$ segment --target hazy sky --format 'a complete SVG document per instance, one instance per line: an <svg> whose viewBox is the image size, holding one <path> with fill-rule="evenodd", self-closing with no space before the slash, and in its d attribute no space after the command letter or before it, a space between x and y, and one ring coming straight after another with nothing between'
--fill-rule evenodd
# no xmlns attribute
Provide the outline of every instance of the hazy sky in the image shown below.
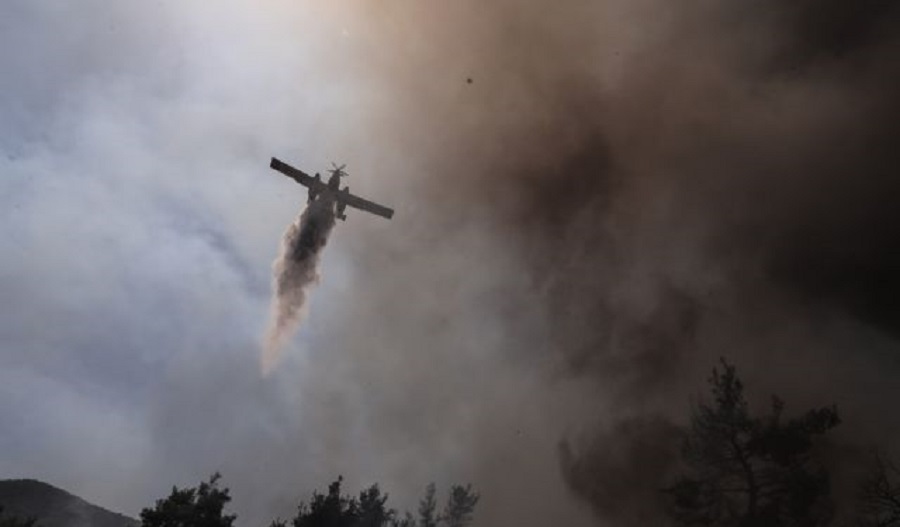
<svg viewBox="0 0 900 527"><path fill-rule="evenodd" d="M409 198L422 159L378 139L391 131L375 117L391 94L375 64L392 62L394 50L374 49L376 35L362 33L368 7L362 2L337 3L277 1L111 3L107 2L12 1L0 7L2 213L0 259L2 370L0 474L43 479L107 507L134 515L174 485L193 484L219 469L235 495L235 510L250 524L289 514L299 498L343 473L351 491L378 480L406 506L427 483L475 480L466 443L477 439L444 430L445 423L482 417L468 415L486 392L502 400L502 382L529 385L528 373L512 374L491 388L478 378L497 342L482 341L476 331L501 339L488 307L447 324L445 312L478 303L474 296L517 278L493 281L487 261L481 274L464 276L460 241L429 250L429 262L439 250L450 263L444 269L416 267L421 276L394 276L392 298L367 299L368 266L388 270L420 256L408 250L410 237L432 237L440 232L421 223L428 206ZM393 222L357 213L338 229L324 257L323 281L313 294L311 313L274 375L264 379L259 374L259 348L269 313L271 265L283 230L305 203L305 191L267 167L273 154L310 172L326 170L332 160L348 164L352 190L398 209ZM555 473L556 433L547 432L542 453L522 470ZM404 370L435 368L442 376L423 394L418 379L403 381ZM371 424L389 417L363 409L383 397L402 411L396 422ZM347 316L369 320L352 343ZM463 86L465 71L449 71L441 81ZM375 361L374 374L356 372L355 361ZM411 49L427 36L408 24ZM391 315L385 302L416 305ZM373 437L383 425L394 429L394 437ZM507 425L507 437L515 437L526 424ZM366 238L370 254L348 248ZM566 494L556 474L557 494ZM456 287L465 280L477 287Z"/></svg>
<svg viewBox="0 0 900 527"><path fill-rule="evenodd" d="M0 340L0 476L41 478L111 509L134 515L176 485L189 485L221 470L244 526L291 514L298 499L343 473L350 491L377 481L407 507L428 483L473 482L484 494L478 515L485 525L579 525L632 517L639 502L604 486L604 478L654 489L667 467L632 466L636 444L682 419L718 356L729 355L758 387L757 400L776 390L801 405L840 403L859 442L898 436L900 421L876 404L900 396L896 379L899 308L896 122L897 98L897 9L884 1L765 3L755 9L715 0L693 0L677 8L661 0L528 2L228 0L134 2L7 0L0 7ZM321 282L312 293L309 316L270 377L259 375L260 344L269 316L271 266L283 231L306 201L305 191L267 166L272 155L312 173L346 162L352 191L397 209L391 222L351 210L325 249Z"/></svg>
<svg viewBox="0 0 900 527"><path fill-rule="evenodd" d="M322 329L337 296L355 280L342 246L363 220L348 224L328 255L329 277L316 295L323 315L313 314L278 376L262 381L258 373L258 345L268 314L270 268L281 233L306 198L293 183L268 169L268 156L277 155L309 170L323 170L331 159L348 163L358 187L402 209L404 205L370 168L372 161L359 144L378 130L359 128L369 95L354 77L340 13L311 2L159 2L135 4L13 1L0 7L2 82L0 146L2 150L2 222L0 271L2 360L0 412L5 423L0 468L4 476L39 477L112 508L134 514L173 483L186 484L221 469L240 494L233 466L264 475L267 469L296 474L293 480L323 485L335 473L306 472L322 444L305 438L301 366L339 324ZM371 236L390 236L387 224L372 223ZM274 487L259 499L275 497L283 491Z"/></svg>

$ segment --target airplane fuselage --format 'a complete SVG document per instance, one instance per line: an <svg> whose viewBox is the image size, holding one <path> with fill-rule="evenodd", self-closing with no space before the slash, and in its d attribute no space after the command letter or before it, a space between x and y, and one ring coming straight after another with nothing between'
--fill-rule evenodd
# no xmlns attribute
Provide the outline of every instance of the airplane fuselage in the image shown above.
<svg viewBox="0 0 900 527"><path fill-rule="evenodd" d="M309 202L323 199L328 201L327 205L329 208L334 207L337 219L346 220L344 212L346 205L340 198L340 193L349 193L349 187L345 187L342 191L340 187L340 179L342 175L340 171L334 171L326 184L326 189L316 194L310 193Z"/></svg>
<svg viewBox="0 0 900 527"><path fill-rule="evenodd" d="M310 188L310 197L309 201L313 201L319 196L329 194L333 196L337 193L341 191L340 186L340 173L334 172L325 184L326 188L317 191L313 188ZM318 180L321 176L317 173L314 177Z"/></svg>
<svg viewBox="0 0 900 527"><path fill-rule="evenodd" d="M334 192L340 191L340 173L334 172L329 179L327 184L330 190Z"/></svg>

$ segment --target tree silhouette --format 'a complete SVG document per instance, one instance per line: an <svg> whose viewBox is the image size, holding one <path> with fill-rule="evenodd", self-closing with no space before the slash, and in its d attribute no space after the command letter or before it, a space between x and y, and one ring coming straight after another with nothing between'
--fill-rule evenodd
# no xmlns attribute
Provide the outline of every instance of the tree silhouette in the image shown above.
<svg viewBox="0 0 900 527"><path fill-rule="evenodd" d="M419 522L418 527L437 527L438 519L436 509L437 505L435 497L436 491L435 484L431 483L426 486L425 494L419 502L418 512L419 516Z"/></svg>
<svg viewBox="0 0 900 527"><path fill-rule="evenodd" d="M396 520L396 510L386 507L388 496L380 491L379 485L375 484L361 491L358 498L340 494L343 479L339 476L337 480L329 485L327 494L323 495L315 491L309 503L300 503L297 516L292 521L293 527L379 527L407 525L408 516L402 520ZM283 522L273 522L273 527L283 526Z"/></svg>
<svg viewBox="0 0 900 527"><path fill-rule="evenodd" d="M342 494L341 489L343 479L340 475L329 487L325 494L314 491L309 502L300 502L296 516L289 522L279 519L272 521L268 527L436 527L441 524L450 527L465 527L472 522L474 509L480 497L469 486L452 485L443 515L436 515L435 484L428 484L424 497L419 502L419 521L407 511L401 519L394 509L387 507L388 495L383 493L377 483L362 490L357 497ZM237 516L223 514L225 505L231 500L228 489L217 487L221 475L217 473L195 488L179 489L175 486L167 498L157 500L154 507L143 509L140 514L142 527L232 527ZM0 527L34 527L35 521L3 516L0 506Z"/></svg>
<svg viewBox="0 0 900 527"><path fill-rule="evenodd" d="M388 496L381 493L377 483L359 493L358 519L356 525L359 527L380 527L393 524L396 515L396 511L385 507Z"/></svg>
<svg viewBox="0 0 900 527"><path fill-rule="evenodd" d="M860 487L860 503L859 526L864 527L891 527L900 526L900 471L893 461L877 450L873 455L874 461L871 473L863 482Z"/></svg>
<svg viewBox="0 0 900 527"><path fill-rule="evenodd" d="M221 475L217 472L206 482L201 483L198 488L191 488L179 489L174 486L168 498L157 500L155 507L143 509L140 514L142 527L231 527L237 516L223 514L224 507L231 499L227 488L221 489L217 487Z"/></svg>
<svg viewBox="0 0 900 527"><path fill-rule="evenodd" d="M298 513L292 523L294 527L354 527L359 517L359 506L357 501L353 498L341 495L341 485L343 478L339 476L337 480L329 485L327 494L324 495L315 490L309 504L301 503L298 508Z"/></svg>
<svg viewBox="0 0 900 527"><path fill-rule="evenodd" d="M291 522L291 527L436 527L441 524L450 527L464 527L470 524L473 518L474 510L479 498L470 485L464 486L456 485L452 487L443 513L438 517L435 497L436 491L433 483L427 486L424 497L419 501L418 520L408 511L400 518L395 510L387 506L388 494L383 494L377 484L360 491L358 498L341 494L342 477L338 477L336 481L329 485L327 494L321 494L314 490L310 503L300 502L297 515ZM269 527L286 527L286 522L277 519Z"/></svg>
<svg viewBox="0 0 900 527"><path fill-rule="evenodd" d="M713 397L713 403L700 402L694 410L681 453L688 472L667 490L671 500L671 514L677 525L690 526L764 527L811 527L828 524L832 515L828 473L815 460L813 454L814 439L840 424L835 407L810 410L800 417L787 420L783 418L784 402L773 396L770 415L762 417L751 416L743 391L743 385L732 366L722 359L722 372L714 369L709 382Z"/></svg>
<svg viewBox="0 0 900 527"><path fill-rule="evenodd" d="M446 506L442 515L442 519L448 527L464 527L468 525L472 522L474 515L474 509L480 497L477 493L473 491L470 484L464 487L460 485L452 485Z"/></svg>

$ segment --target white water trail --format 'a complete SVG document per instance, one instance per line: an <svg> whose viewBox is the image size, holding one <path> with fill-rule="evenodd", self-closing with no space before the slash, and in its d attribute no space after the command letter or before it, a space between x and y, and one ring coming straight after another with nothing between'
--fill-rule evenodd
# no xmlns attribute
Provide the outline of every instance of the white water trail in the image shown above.
<svg viewBox="0 0 900 527"><path fill-rule="evenodd" d="M273 264L273 294L271 320L263 342L261 360L261 368L264 375L270 373L276 364L287 341L294 333L302 321L307 310L306 304L309 288L319 280L318 267L321 253L335 224L333 200L323 197L309 204L283 234L280 254Z"/></svg>

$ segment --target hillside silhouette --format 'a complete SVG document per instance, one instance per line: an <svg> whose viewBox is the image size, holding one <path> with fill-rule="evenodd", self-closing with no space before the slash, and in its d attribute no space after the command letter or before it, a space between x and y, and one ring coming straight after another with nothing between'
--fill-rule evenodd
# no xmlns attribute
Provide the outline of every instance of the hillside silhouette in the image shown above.
<svg viewBox="0 0 900 527"><path fill-rule="evenodd" d="M0 504L4 515L15 516L25 518L32 517L37 520L37 527L136 527L140 524L136 519L101 508L63 490L40 481L27 479L0 480Z"/></svg>

